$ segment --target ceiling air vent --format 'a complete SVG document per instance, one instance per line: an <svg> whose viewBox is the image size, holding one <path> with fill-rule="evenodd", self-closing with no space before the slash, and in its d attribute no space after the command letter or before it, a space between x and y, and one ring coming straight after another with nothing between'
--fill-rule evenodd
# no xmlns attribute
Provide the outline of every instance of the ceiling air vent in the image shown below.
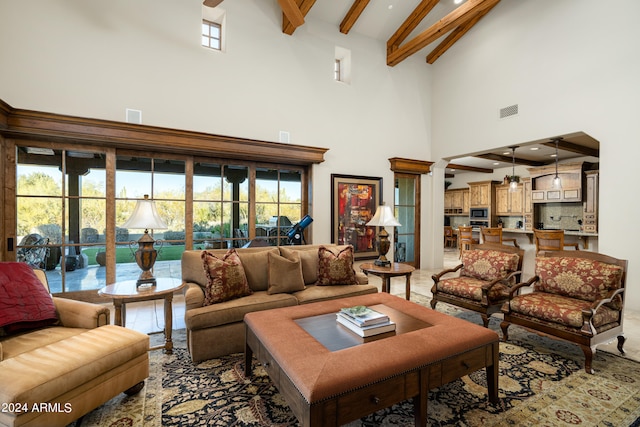
<svg viewBox="0 0 640 427"><path fill-rule="evenodd" d="M499 113L501 119L504 118L516 115L518 114L518 104L514 104L514 105L509 106L502 108L501 108Z"/></svg>

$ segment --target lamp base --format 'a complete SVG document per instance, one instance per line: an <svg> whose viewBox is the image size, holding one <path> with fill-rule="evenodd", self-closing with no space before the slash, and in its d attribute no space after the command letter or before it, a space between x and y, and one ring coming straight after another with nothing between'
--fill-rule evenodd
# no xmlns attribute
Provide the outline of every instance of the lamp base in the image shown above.
<svg viewBox="0 0 640 427"><path fill-rule="evenodd" d="M384 259L386 260L377 259L374 263L375 266L390 267L391 265L391 261Z"/></svg>
<svg viewBox="0 0 640 427"><path fill-rule="evenodd" d="M143 287L152 287L157 285L155 276L154 278L138 279L136 283L136 288Z"/></svg>

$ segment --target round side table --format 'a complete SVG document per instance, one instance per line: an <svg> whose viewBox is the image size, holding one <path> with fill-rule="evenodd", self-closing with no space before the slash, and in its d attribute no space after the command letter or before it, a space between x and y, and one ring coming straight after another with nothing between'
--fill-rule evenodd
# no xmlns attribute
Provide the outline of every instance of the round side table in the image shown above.
<svg viewBox="0 0 640 427"><path fill-rule="evenodd" d="M136 287L136 280L120 281L104 287L98 291L98 294L112 299L115 309L114 324L121 326L125 326L126 322L126 303L163 299L164 303L165 327L164 331L165 337L165 344L160 346L152 347L149 350L154 350L163 348L165 353L171 354L173 349L172 334L172 301L174 292L181 290L186 285L181 280L169 278L156 278L156 286L146 286Z"/></svg>
<svg viewBox="0 0 640 427"><path fill-rule="evenodd" d="M389 293L390 291L390 280L392 277L405 276L406 280L406 300L410 300L410 277L415 268L411 265L399 263L391 263L391 265L387 267L381 266L377 266L373 263L362 263L359 268L367 275L371 274L382 278L382 291Z"/></svg>

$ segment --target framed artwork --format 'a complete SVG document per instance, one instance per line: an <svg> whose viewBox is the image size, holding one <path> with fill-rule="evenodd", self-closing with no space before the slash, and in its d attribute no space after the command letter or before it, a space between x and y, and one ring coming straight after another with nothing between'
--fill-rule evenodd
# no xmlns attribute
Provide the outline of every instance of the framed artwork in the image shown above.
<svg viewBox="0 0 640 427"><path fill-rule="evenodd" d="M376 240L379 227L373 227L364 225L374 216L377 208L382 203L382 178L331 174L332 183L331 187L332 199L332 235L331 242L340 245L351 244L354 248L354 259L370 259L377 258Z"/></svg>

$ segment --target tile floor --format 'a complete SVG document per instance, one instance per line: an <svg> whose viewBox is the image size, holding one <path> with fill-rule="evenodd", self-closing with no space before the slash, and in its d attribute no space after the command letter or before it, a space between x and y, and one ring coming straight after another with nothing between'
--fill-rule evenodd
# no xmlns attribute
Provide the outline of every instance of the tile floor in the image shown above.
<svg viewBox="0 0 640 427"><path fill-rule="evenodd" d="M164 309L162 300L135 303L127 304L127 327L147 333L163 331L164 325ZM625 335L627 339L624 346L626 357L640 361L640 312L625 310ZM430 290L433 284L432 275L438 271L422 269L414 272L411 277L411 290L424 295L431 295ZM174 296L173 307L173 329L185 328L184 316L185 309L183 293L179 293ZM391 293L404 295L405 283L404 277L392 278L391 285ZM445 267L449 268L459 263L457 250L446 250L444 259ZM599 346L597 350L604 350L618 355L616 339L613 343ZM381 280L374 276L369 276L370 283L381 286ZM114 309L110 305L113 324L113 317ZM482 320L478 317L479 325Z"/></svg>

